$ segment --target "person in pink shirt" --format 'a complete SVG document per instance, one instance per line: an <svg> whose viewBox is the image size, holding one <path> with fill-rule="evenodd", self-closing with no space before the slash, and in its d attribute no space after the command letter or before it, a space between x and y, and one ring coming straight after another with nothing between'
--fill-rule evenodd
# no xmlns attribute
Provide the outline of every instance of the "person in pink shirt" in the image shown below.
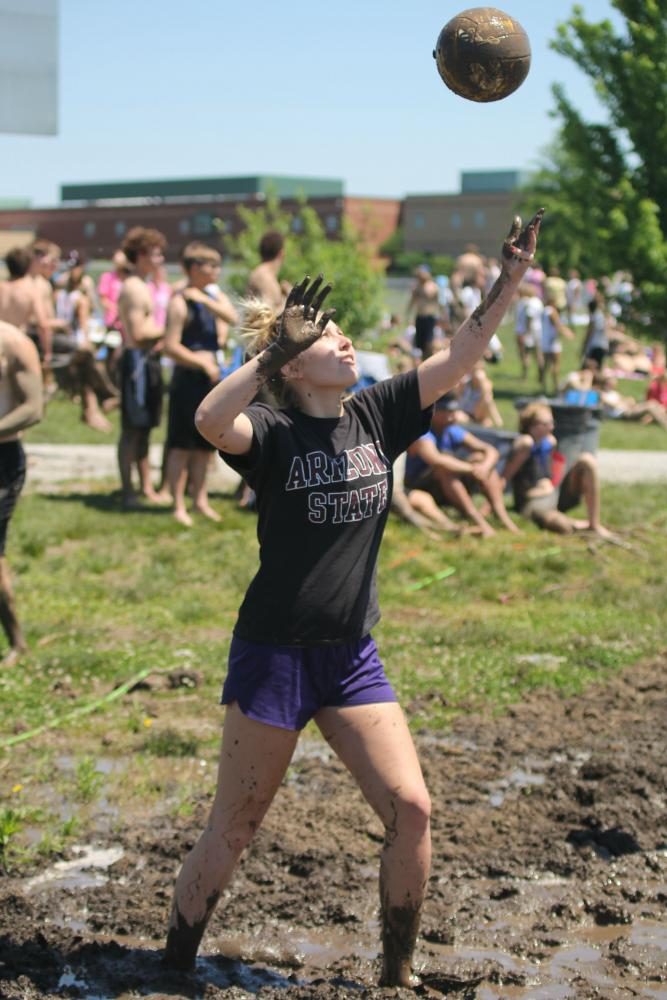
<svg viewBox="0 0 667 1000"><path fill-rule="evenodd" d="M98 293L103 310L103 319L107 330L120 330L118 315L118 302L123 282L130 272L129 264L122 250L118 250L114 254L112 260L114 269L103 273L100 277L98 283Z"/></svg>
<svg viewBox="0 0 667 1000"><path fill-rule="evenodd" d="M166 323L167 309L172 293L172 289L170 284L167 280L164 268L161 264L153 272L148 279L147 283L153 302L153 310L156 326L164 328Z"/></svg>
<svg viewBox="0 0 667 1000"><path fill-rule="evenodd" d="M112 383L117 387L117 368L124 338L123 331L118 312L118 302L124 281L131 272L131 267L123 251L119 249L114 254L112 259L113 269L101 274L98 282L97 291L103 311L103 319L108 335L105 365L107 373Z"/></svg>

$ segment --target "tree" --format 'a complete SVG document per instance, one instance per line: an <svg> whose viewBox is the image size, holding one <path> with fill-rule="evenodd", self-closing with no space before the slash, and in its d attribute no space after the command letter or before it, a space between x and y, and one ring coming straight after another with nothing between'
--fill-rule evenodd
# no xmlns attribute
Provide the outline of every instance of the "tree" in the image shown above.
<svg viewBox="0 0 667 1000"><path fill-rule="evenodd" d="M388 259L388 272L397 275L411 275L418 266L424 263L428 264L433 274L451 276L455 266L455 259L445 254L436 254L420 251L406 251L404 244L404 230L400 225L394 232L380 247L380 253Z"/></svg>
<svg viewBox="0 0 667 1000"><path fill-rule="evenodd" d="M555 114L561 123L557 138L521 201L527 211L542 196L547 212L540 240L540 257L547 263L581 267L596 275L621 270L630 271L639 289L642 303L658 326L667 325L667 159L664 155L667 141L667 0L611 0L612 7L625 19L620 31L608 20L596 23L586 22L582 6L574 6L570 19L559 27L552 48L573 61L593 80L595 90L609 117L607 124L586 123L559 86L554 86Z"/></svg>
<svg viewBox="0 0 667 1000"><path fill-rule="evenodd" d="M321 272L335 286L329 300L336 309L336 320L351 337L356 338L379 322L382 308L383 276L376 269L352 227L344 219L338 240L327 239L323 225L314 209L302 198L297 213L293 215L281 208L280 200L273 194L269 194L264 205L259 210L240 205L237 210L245 226L237 237L223 235L224 246L237 267L230 280L234 291L242 295L246 287L249 273L258 263L257 248L262 235L269 230L277 230L285 236L285 264L281 275L291 282L300 281L306 273L314 276Z"/></svg>

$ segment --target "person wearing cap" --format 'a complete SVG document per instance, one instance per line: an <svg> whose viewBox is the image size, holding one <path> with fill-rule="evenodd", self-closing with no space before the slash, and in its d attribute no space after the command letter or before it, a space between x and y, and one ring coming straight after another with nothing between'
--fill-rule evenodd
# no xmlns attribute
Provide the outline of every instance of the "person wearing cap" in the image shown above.
<svg viewBox="0 0 667 1000"><path fill-rule="evenodd" d="M510 518L503 501L503 483L495 468L500 458L498 450L457 424L458 396L453 392L448 392L436 401L430 431L423 435L408 448L405 479L407 490L418 489L428 491L440 505L453 505L477 527L483 537L493 536L495 531L475 505L471 494L479 489L486 496L493 512L504 527L515 534L520 530ZM459 457L461 451L465 457Z"/></svg>
<svg viewBox="0 0 667 1000"><path fill-rule="evenodd" d="M414 275L416 279L407 308L407 320L415 312L415 332L414 347L421 352L422 360L432 356L435 334L435 326L441 312L440 297L440 290L437 283L432 277L430 267L426 264L422 264L415 269Z"/></svg>

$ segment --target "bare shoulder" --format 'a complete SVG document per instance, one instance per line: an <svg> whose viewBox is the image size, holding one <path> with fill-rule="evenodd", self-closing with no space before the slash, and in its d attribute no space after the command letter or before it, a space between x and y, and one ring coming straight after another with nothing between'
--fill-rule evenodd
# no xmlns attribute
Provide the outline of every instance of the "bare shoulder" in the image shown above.
<svg viewBox="0 0 667 1000"><path fill-rule="evenodd" d="M167 315L174 318L182 318L186 316L187 312L187 304L183 295L178 293L173 295L169 301L167 309Z"/></svg>
<svg viewBox="0 0 667 1000"><path fill-rule="evenodd" d="M40 371L40 364L37 350L31 339L23 332L11 324L4 322L0 322L0 336L2 340L3 352L7 360L16 368L25 368Z"/></svg>
<svg viewBox="0 0 667 1000"><path fill-rule="evenodd" d="M534 442L532 437L529 434L525 433L523 434L519 434L514 440L512 444L512 450L515 452L531 450Z"/></svg>
<svg viewBox="0 0 667 1000"><path fill-rule="evenodd" d="M144 281L136 276L129 276L123 283L121 291L120 300L129 305L140 304L144 303L147 296L151 297Z"/></svg>

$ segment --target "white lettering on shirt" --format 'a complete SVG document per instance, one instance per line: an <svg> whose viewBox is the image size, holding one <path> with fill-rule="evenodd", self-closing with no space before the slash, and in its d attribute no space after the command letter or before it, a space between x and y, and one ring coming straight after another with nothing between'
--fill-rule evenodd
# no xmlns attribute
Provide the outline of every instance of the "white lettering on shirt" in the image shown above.
<svg viewBox="0 0 667 1000"><path fill-rule="evenodd" d="M388 476L391 466L383 454L379 442L362 444L346 450L333 458L320 450L308 452L304 457L295 456L292 461L285 486L286 491L313 490L309 494L307 503L308 519L311 524L331 524L357 523L381 513L386 509L388 498ZM342 490L322 491L321 487L339 483L347 483L371 477L380 477L376 482Z"/></svg>

